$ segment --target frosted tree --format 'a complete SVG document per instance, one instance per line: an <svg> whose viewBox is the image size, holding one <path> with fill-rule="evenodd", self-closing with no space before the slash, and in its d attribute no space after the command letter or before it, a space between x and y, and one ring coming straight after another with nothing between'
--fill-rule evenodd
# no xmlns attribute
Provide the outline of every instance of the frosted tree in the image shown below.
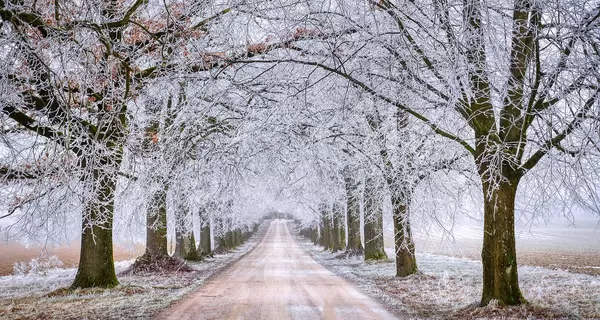
<svg viewBox="0 0 600 320"><path fill-rule="evenodd" d="M495 299L502 305L517 305L525 302L518 285L514 224L515 199L520 180L543 159L551 161L579 149L595 131L599 92L598 81L598 41L600 9L594 2L568 1L515 1L510 5L500 1L381 1L368 3L342 2L324 8L313 2L305 2L305 8L314 23L328 29L355 28L356 32L330 41L316 42L312 49L301 52L285 52L267 62L292 63L313 66L341 77L380 101L388 104L425 126L434 134L455 142L471 155L471 162L479 177L484 201L483 288L481 305Z"/></svg>
<svg viewBox="0 0 600 320"><path fill-rule="evenodd" d="M0 1L2 47L9 50L2 58L2 74L3 116L51 144L73 160L70 173L80 182L77 190L83 213L81 257L77 276L72 287L113 286L117 284L112 257L112 226L116 185L129 133L129 124L143 105L136 105L136 98L149 83L174 75L202 73L227 67L227 59L246 58L277 48L286 47L308 35L303 32L292 32L272 41L254 44L220 41L214 38L228 39L230 30L222 27L216 36L209 32L208 24L231 11L229 7L206 6L204 1L187 3L140 1L97 1L75 2ZM162 196L155 198L159 209L164 201ZM58 198L48 196L47 201L52 202Z"/></svg>

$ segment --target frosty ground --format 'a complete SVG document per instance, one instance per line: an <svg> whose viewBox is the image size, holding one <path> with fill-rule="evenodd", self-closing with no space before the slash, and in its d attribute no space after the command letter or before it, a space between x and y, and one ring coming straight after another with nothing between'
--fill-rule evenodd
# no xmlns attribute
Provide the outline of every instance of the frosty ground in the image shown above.
<svg viewBox="0 0 600 320"><path fill-rule="evenodd" d="M365 292L386 304L398 314L404 314L407 318L422 319L545 319L549 318L568 319L600 319L600 278L596 275L573 273L565 270L540 267L524 266L519 267L520 287L525 298L531 303L529 306L502 308L492 304L484 308L476 307L481 296L482 284L482 269L481 262L475 260L428 253L418 253L417 258L420 274L402 278L394 278L395 266L392 260L383 262L365 263L361 256L346 258L343 253L332 253L314 245L308 240L298 237L298 241L308 250L317 261L336 273L355 283ZM388 256L393 258L393 250L386 249Z"/></svg>
<svg viewBox="0 0 600 320"><path fill-rule="evenodd" d="M227 254L216 255L202 262L187 262L196 272L155 274L121 275L119 278L121 285L113 289L94 289L76 290L71 293L65 293L62 289L69 286L72 282L77 270L76 268L53 268L35 271L29 274L0 277L0 319L148 319L159 310L166 307L172 302L181 298L203 284L209 277L221 271L252 249L264 234L266 228L262 227L250 240ZM134 260L116 262L116 270L118 274L124 272L133 264Z"/></svg>
<svg viewBox="0 0 600 320"><path fill-rule="evenodd" d="M600 318L600 279L599 275L570 272L565 270L523 265L519 268L520 285L524 295L531 304L523 307L503 308L493 305L483 308L475 307L481 296L481 262L477 260L430 253L418 253L417 258L421 273L404 279L394 277L394 263L390 261L376 263L364 262L360 256L349 258L326 251L302 238L295 238L319 263L356 284L361 290L379 301L400 317L414 319L491 319ZM189 264L197 271L193 273L128 275L120 275L121 286L110 290L95 289L79 290L66 294L61 288L68 287L77 269L43 267L18 275L0 277L0 318L5 319L35 318L40 319L146 319L203 285L211 275L217 275L229 265L250 251L265 234L265 224L249 242L228 254L216 256L208 261ZM121 273L132 264L133 260L117 262L117 272ZM393 252L388 250L388 255L392 258Z"/></svg>

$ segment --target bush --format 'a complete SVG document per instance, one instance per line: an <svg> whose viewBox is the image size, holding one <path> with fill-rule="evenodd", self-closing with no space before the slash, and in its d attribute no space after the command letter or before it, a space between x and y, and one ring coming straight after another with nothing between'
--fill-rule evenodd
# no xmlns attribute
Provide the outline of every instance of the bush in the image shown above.
<svg viewBox="0 0 600 320"><path fill-rule="evenodd" d="M40 257L32 259L28 262L16 262L13 267L13 275L46 275L47 271L63 267L63 262L55 255L44 257Z"/></svg>

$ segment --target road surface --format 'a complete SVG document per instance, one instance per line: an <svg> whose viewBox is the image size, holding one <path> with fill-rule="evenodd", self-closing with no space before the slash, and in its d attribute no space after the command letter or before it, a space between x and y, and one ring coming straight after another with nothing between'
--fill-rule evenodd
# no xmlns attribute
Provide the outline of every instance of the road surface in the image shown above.
<svg viewBox="0 0 600 320"><path fill-rule="evenodd" d="M397 319L381 305L358 291L354 286L317 263L292 237L284 220L274 220L270 225L266 235L256 248L223 272L210 280L196 292L158 315L156 319L172 319L176 320L195 319L299 319L305 320L316 319Z"/></svg>

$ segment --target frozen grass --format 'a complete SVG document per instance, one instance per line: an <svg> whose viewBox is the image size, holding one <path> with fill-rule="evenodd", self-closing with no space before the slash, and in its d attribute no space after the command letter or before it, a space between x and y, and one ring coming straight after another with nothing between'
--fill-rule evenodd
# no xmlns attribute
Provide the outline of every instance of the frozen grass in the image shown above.
<svg viewBox="0 0 600 320"><path fill-rule="evenodd" d="M201 262L187 262L196 272L179 273L123 275L119 277L121 285L112 289L83 289L72 291L62 290L72 283L77 270L56 268L47 270L42 274L31 274L0 277L0 319L125 319L148 319L160 309L167 307L172 302L180 299L200 286L212 275L220 271L252 249L263 236L267 226L263 224L257 233L247 242L229 253L218 255ZM116 262L117 273L125 271L134 261Z"/></svg>
<svg viewBox="0 0 600 320"><path fill-rule="evenodd" d="M361 257L342 259L340 254L333 254L314 245L306 239L298 238L299 242L308 250L317 261L336 273L355 283L365 292L387 305L398 314L417 319L510 319L585 318L600 319L600 276L572 273L567 271L525 266L519 267L520 286L524 296L531 304L524 307L501 308L492 304L484 308L477 307L482 289L482 269L481 262L472 260L425 253L417 254L417 261L421 274L402 279L395 277L395 267L392 261L372 263L364 263ZM387 254L393 258L393 250Z"/></svg>

